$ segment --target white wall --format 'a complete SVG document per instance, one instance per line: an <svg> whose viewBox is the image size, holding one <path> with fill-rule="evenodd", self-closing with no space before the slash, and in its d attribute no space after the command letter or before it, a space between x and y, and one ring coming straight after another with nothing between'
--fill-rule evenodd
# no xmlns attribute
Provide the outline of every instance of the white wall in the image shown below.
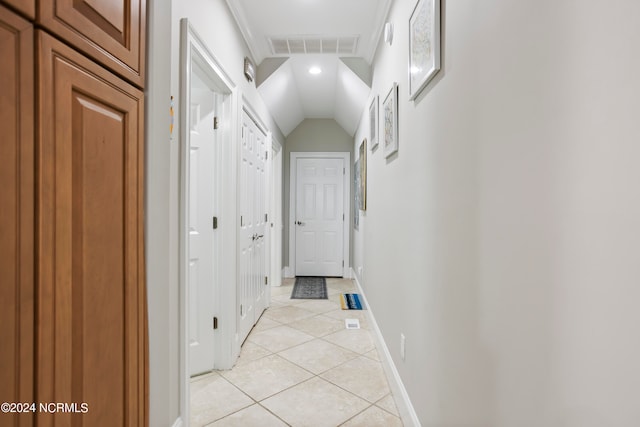
<svg viewBox="0 0 640 427"><path fill-rule="evenodd" d="M150 426L168 426L180 421L180 375L179 299L178 266L179 149L178 145L179 125L179 60L180 18L187 17L239 88L240 97L244 96L272 132L275 139L283 141L284 137L267 111L254 86L245 80L242 72L243 58L250 54L224 1L191 0L187 1L157 0L148 4L149 14L146 152L146 231L147 288L149 307L149 340ZM174 98L175 124L172 137L169 137L169 99L172 94Z"/></svg>
<svg viewBox="0 0 640 427"><path fill-rule="evenodd" d="M364 291L423 426L640 426L640 330L640 168L636 165L640 156L640 55L640 3L630 0L594 1L473 0L442 1L443 68L415 103L407 101L407 25L415 0L395 1L389 19L396 27L393 45L380 44L374 63L373 94L385 95L395 80L400 86L398 157L386 162L381 148L368 157L368 209L355 239L354 269L362 263ZM353 146L368 135L368 118L365 112ZM406 334L406 361L399 359L399 334Z"/></svg>
<svg viewBox="0 0 640 427"><path fill-rule="evenodd" d="M146 278L148 302L149 336L149 423L150 427L171 426L179 416L179 356L177 254L177 247L171 239L170 230L177 225L170 220L174 201L169 191L171 157L169 129L170 122L169 115L171 75L171 52L165 47L171 43L171 33L165 30L171 25L171 0L158 0L148 3L148 20L146 104L145 225Z"/></svg>
<svg viewBox="0 0 640 427"><path fill-rule="evenodd" d="M284 148L283 171L284 176L283 183L283 220L284 224L283 249L283 262L288 264L289 258L289 222L290 200L290 152L349 152L353 163L352 138L334 119L305 119L286 137ZM349 175L350 183L353 175L352 170ZM351 171L354 165L349 165ZM350 252L350 258L354 255Z"/></svg>

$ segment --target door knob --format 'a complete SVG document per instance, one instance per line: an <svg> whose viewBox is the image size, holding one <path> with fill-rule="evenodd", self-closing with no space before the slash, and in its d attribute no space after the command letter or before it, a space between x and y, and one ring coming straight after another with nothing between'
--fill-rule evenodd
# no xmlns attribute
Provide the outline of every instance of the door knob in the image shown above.
<svg viewBox="0 0 640 427"><path fill-rule="evenodd" d="M299 225L304 225L304 223L300 221L297 221L296 224Z"/></svg>

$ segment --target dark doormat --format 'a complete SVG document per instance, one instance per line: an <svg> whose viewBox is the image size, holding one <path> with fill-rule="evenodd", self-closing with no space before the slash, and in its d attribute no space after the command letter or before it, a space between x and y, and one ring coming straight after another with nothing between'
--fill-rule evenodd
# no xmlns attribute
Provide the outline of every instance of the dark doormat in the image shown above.
<svg viewBox="0 0 640 427"><path fill-rule="evenodd" d="M296 277L296 279L290 299L328 299L326 280L324 277Z"/></svg>

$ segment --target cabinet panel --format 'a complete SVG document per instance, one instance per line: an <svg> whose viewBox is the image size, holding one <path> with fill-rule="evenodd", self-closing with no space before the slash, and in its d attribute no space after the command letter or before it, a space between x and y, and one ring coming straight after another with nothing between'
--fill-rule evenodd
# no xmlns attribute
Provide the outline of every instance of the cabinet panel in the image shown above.
<svg viewBox="0 0 640 427"><path fill-rule="evenodd" d="M0 3L6 4L15 9L26 16L31 19L35 19L35 0L0 0Z"/></svg>
<svg viewBox="0 0 640 427"><path fill-rule="evenodd" d="M93 58L140 87L144 86L145 41L146 21L146 0L39 0L38 21L44 26Z"/></svg>
<svg viewBox="0 0 640 427"><path fill-rule="evenodd" d="M0 80L2 87L0 94L0 122L2 126L2 136L0 140L0 372L0 402L33 402L34 339L34 178L33 89L34 85L33 66L33 30L31 24L0 5ZM0 414L0 424L15 426L32 425L32 414Z"/></svg>
<svg viewBox="0 0 640 427"><path fill-rule="evenodd" d="M80 418L71 414L39 417L41 425L69 425L73 418L75 426L146 426L146 301L143 272L142 210L143 124L143 93L43 32L38 32L39 81L40 101L38 115L40 133L38 141L39 165L39 237L38 319L39 323L37 401L87 403L89 411Z"/></svg>

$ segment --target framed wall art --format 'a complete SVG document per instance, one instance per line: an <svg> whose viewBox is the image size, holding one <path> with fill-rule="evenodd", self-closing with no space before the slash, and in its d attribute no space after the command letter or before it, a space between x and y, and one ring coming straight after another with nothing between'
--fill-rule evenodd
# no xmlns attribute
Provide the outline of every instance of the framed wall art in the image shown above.
<svg viewBox="0 0 640 427"><path fill-rule="evenodd" d="M409 19L409 65L409 99L414 100L440 69L440 0L419 0L416 5Z"/></svg>
<svg viewBox="0 0 640 427"><path fill-rule="evenodd" d="M398 151L398 86L396 82L394 82L392 88L387 95L383 103L384 135L384 156L387 158Z"/></svg>
<svg viewBox="0 0 640 427"><path fill-rule="evenodd" d="M359 230L359 222L360 202L359 198L360 184L361 175L360 170L360 159L354 162L354 189L353 193L354 197L353 220L355 230Z"/></svg>
<svg viewBox="0 0 640 427"><path fill-rule="evenodd" d="M369 138L371 150L375 149L378 145L379 138L378 137L378 107L379 97L376 95L371 102L369 109L370 138Z"/></svg>
<svg viewBox="0 0 640 427"><path fill-rule="evenodd" d="M366 204L367 198L367 142L366 137L360 145L359 150L360 173L359 202L359 209L365 211L367 203Z"/></svg>

